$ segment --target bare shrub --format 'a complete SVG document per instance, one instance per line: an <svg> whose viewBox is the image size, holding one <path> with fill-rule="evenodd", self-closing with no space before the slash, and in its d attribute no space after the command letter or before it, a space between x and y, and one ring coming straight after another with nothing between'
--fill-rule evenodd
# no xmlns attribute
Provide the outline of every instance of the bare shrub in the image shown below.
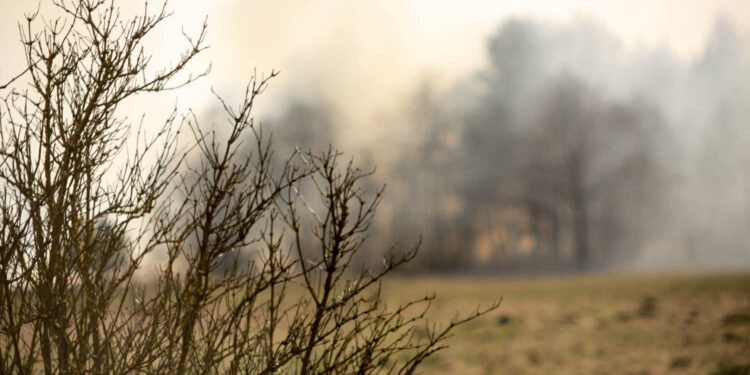
<svg viewBox="0 0 750 375"><path fill-rule="evenodd" d="M205 25L172 66L155 70L143 48L144 39L169 15L164 6L131 19L124 18L113 3L93 0L59 1L54 3L64 15L35 31L38 15L30 15L21 30L27 68L4 86L0 132L0 374L116 374L149 373L164 374L387 373L412 374L428 356L441 349L452 328L495 308L497 303L439 327L424 320L431 296L398 306L386 307L380 294L383 277L415 256L418 246L403 253L391 252L380 268L352 270L352 257L361 249L383 190L368 195L360 186L367 175L335 151L296 153L280 164L273 161L271 144L251 117L252 104L274 75L252 78L238 107L219 100L225 111L227 135L201 127L194 115L180 117L174 112L150 139L117 111L128 97L182 87L203 73L178 82L176 77L204 48ZM136 276L148 254L164 254L152 284L141 283ZM226 256L242 251L255 251L252 263L219 268ZM192 136L190 146L183 148L179 133L186 128ZM301 196L301 184L313 184L316 196ZM300 241L304 232L311 229L316 242ZM138 142L136 149L124 147L134 134ZM28 87L18 88L16 81L28 79ZM310 214L312 229L301 223Z"/></svg>

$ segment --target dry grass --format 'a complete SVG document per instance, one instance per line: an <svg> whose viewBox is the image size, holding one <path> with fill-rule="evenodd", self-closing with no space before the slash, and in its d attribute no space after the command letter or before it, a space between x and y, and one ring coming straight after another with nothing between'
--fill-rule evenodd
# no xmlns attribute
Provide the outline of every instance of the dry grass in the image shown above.
<svg viewBox="0 0 750 375"><path fill-rule="evenodd" d="M460 311L466 313L476 306L503 297L500 309L457 330L454 337L449 341L450 349L441 353L424 367L425 373L440 374L711 374L720 366L750 364L750 274L718 275L681 275L602 276L572 277L548 279L448 278L431 277L390 279L386 284L386 298L395 303L436 291L438 296L434 304L433 317L444 322Z"/></svg>

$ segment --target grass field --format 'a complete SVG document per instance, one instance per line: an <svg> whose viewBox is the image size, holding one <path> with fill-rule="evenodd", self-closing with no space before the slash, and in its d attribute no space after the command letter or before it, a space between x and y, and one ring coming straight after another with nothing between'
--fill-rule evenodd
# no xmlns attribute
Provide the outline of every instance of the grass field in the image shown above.
<svg viewBox="0 0 750 375"><path fill-rule="evenodd" d="M385 289L387 300L395 303L437 292L437 299L433 305L432 317L446 322L459 311L468 313L478 304L487 305L493 300L503 298L500 308L488 315L457 329L448 350L440 353L425 366L424 374L621 374L626 375L683 374L711 374L723 369L727 375L733 366L750 365L750 274L716 275L679 275L602 276L526 279L475 278L463 277L444 278L436 277L396 278L388 280Z"/></svg>

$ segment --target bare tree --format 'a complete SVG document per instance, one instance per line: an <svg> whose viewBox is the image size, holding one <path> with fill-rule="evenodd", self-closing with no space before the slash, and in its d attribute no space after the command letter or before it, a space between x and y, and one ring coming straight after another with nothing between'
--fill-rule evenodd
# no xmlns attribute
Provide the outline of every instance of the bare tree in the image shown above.
<svg viewBox="0 0 750 375"><path fill-rule="evenodd" d="M528 191L540 201L546 201L563 216L571 216L574 260L579 271L590 268L595 259L600 264L609 262L613 258L627 258L623 252L631 256L648 232L648 223L654 223L660 181L659 176L663 174L655 149L662 138L663 123L654 108L635 102L606 102L595 97L595 92L574 78L567 76L556 80L543 97L544 108L536 119L534 136L530 137L532 143L531 168L536 169L528 174Z"/></svg>
<svg viewBox="0 0 750 375"><path fill-rule="evenodd" d="M205 25L196 37L187 39L187 50L169 67L155 70L143 48L144 41L169 14L164 6L128 20L112 2L85 0L70 2L62 0L53 3L64 15L36 30L37 14L29 15L21 33L28 68L3 87L12 89L4 96L0 129L0 374L241 373L245 374L414 373L424 359L445 347L444 340L454 327L496 308L497 303L442 326L428 325L426 339L415 335L415 327L423 322L431 297L392 307L385 306L379 285L386 274L415 257L417 246L403 254L387 256L381 268L352 272L351 259L363 246L372 217L382 197L382 189L370 196L360 186L367 175L350 163L342 165L338 152L295 154L282 163L273 163L271 144L251 118L252 105L276 73L252 79L240 104L235 107L218 98L226 115L225 132L202 128L193 114L178 117L175 111L150 139L120 114L119 107L130 96L177 88L204 74L175 79L204 47ZM151 283L141 282L136 274L149 254L164 256ZM251 261L215 272L223 257L242 251L255 251ZM303 249L301 215L313 215L314 248ZM179 133L189 129L193 140L183 149ZM301 196L302 184L315 185L316 196ZM138 145L129 153L125 149L133 132ZM29 87L17 87L13 81L28 79Z"/></svg>
<svg viewBox="0 0 750 375"><path fill-rule="evenodd" d="M592 140L599 124L597 104L588 98L589 93L575 80L565 79L553 87L548 97L548 103L542 115L543 136L547 143L538 150L549 149L551 153L547 153L552 171L558 178L558 198L567 201L572 212L574 260L579 269L588 268L590 260L590 226L589 207L591 200L587 174L589 170L588 164L592 162Z"/></svg>

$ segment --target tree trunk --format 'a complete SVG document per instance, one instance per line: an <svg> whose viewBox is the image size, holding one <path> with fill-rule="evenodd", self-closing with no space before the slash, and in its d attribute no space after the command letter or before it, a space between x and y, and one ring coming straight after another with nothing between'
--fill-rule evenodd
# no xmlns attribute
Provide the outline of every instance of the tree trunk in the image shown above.
<svg viewBox="0 0 750 375"><path fill-rule="evenodd" d="M578 271L584 271L589 268L590 263L589 232L587 210L587 197L584 186L582 167L582 158L580 154L575 154L571 159L569 166L569 181L571 189L571 201L573 212L575 266L576 265Z"/></svg>

